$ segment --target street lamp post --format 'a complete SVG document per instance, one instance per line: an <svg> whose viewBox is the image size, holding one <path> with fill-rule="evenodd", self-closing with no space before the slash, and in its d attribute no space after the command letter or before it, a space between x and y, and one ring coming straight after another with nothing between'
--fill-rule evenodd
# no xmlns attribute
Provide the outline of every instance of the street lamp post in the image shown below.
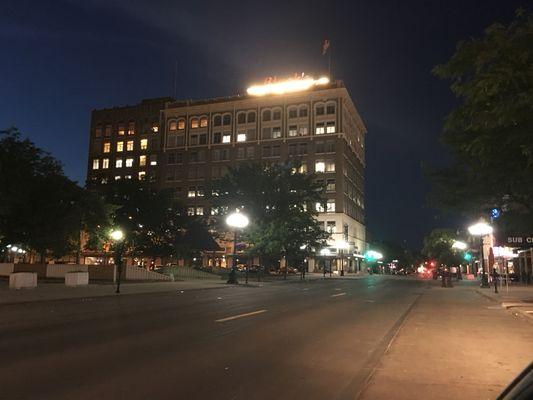
<svg viewBox="0 0 533 400"><path fill-rule="evenodd" d="M348 250L349 248L349 243L344 240L341 240L336 243L336 246L339 251L340 251L341 267L341 276L344 276L344 260L343 256L344 254L344 250Z"/></svg>
<svg viewBox="0 0 533 400"><path fill-rule="evenodd" d="M115 293L119 294L120 292L121 277L123 268L123 258L122 260L123 252L123 243L124 235L123 231L119 229L115 229L110 233L110 237L115 244L114 255L114 260L117 271L117 285Z"/></svg>
<svg viewBox="0 0 533 400"><path fill-rule="evenodd" d="M236 212L230 214L226 219L227 225L234 229L233 259L232 262L232 267L228 279L227 284L238 284L236 275L237 261L237 248L236 250L237 242L237 233L238 229L243 229L249 224L249 220L247 216L241 213L237 210ZM246 270L246 283L248 283L248 267Z"/></svg>
<svg viewBox="0 0 533 400"><path fill-rule="evenodd" d="M493 228L489 225L483 221L477 223L468 227L468 230L471 235L480 237L480 258L482 270L482 275L481 288L488 288L489 286L488 279L488 275L486 274L484 258L483 251L483 237L487 235L492 234Z"/></svg>

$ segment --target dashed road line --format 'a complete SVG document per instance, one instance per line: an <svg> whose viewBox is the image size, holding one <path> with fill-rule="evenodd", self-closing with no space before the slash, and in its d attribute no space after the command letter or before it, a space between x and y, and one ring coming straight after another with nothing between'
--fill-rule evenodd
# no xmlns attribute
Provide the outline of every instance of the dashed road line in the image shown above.
<svg viewBox="0 0 533 400"><path fill-rule="evenodd" d="M331 295L331 297L335 297L347 295L346 294L344 291L343 293L339 293L337 294Z"/></svg>
<svg viewBox="0 0 533 400"><path fill-rule="evenodd" d="M269 310L264 309L263 310L259 310L247 313L231 316L224 318L215 320L215 322L219 322L219 323L247 317L264 313L268 311Z"/></svg>

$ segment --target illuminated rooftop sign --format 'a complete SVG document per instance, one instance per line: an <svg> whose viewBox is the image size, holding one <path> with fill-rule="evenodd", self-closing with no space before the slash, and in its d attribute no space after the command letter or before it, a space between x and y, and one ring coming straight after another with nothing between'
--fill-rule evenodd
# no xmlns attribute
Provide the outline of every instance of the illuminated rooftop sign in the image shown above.
<svg viewBox="0 0 533 400"><path fill-rule="evenodd" d="M322 77L317 79L307 76L300 76L302 77L292 78L280 81L277 81L273 79L268 79L263 85L253 85L247 89L247 94L254 96L263 96L271 94L284 94L307 90L315 86L328 84L330 81L328 77Z"/></svg>

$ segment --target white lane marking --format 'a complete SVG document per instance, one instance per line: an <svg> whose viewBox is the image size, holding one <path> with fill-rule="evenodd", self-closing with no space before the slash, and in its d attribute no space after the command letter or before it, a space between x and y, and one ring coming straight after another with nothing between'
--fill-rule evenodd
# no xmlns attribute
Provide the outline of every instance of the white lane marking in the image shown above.
<svg viewBox="0 0 533 400"><path fill-rule="evenodd" d="M342 289L340 288L335 288L333 289L339 291Z"/></svg>
<svg viewBox="0 0 533 400"><path fill-rule="evenodd" d="M306 291L310 289L309 288L306 288L302 289L302 291Z"/></svg>
<svg viewBox="0 0 533 400"><path fill-rule="evenodd" d="M528 313L533 313L533 311L527 310L527 311L524 312Z"/></svg>
<svg viewBox="0 0 533 400"><path fill-rule="evenodd" d="M224 318L215 320L215 322L224 322L233 320L246 317L255 315L267 312L269 310L264 309L262 310L260 310L252 312L241 314Z"/></svg>
<svg viewBox="0 0 533 400"><path fill-rule="evenodd" d="M343 293L339 293L337 294L331 295L331 297L335 297L347 295L346 294L344 291Z"/></svg>
<svg viewBox="0 0 533 400"><path fill-rule="evenodd" d="M373 303L376 301L374 300L365 300L365 302L369 303Z"/></svg>

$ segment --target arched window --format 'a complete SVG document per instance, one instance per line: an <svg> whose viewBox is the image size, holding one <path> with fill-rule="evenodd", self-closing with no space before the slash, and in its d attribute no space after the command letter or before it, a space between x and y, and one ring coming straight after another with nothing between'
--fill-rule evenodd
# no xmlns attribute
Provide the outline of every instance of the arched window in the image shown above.
<svg viewBox="0 0 533 400"><path fill-rule="evenodd" d="M325 114L325 108L323 103L319 103L315 105L315 115L320 116Z"/></svg>
<svg viewBox="0 0 533 400"><path fill-rule="evenodd" d="M231 123L231 115L229 114L225 114L223 117L223 125L230 125Z"/></svg>
<svg viewBox="0 0 533 400"><path fill-rule="evenodd" d="M272 114L270 110L264 110L262 114L262 120L265 121L271 121L272 117Z"/></svg>
<svg viewBox="0 0 533 400"><path fill-rule="evenodd" d="M308 115L308 110L307 106L301 106L299 109L299 117L307 117Z"/></svg>
<svg viewBox="0 0 533 400"><path fill-rule="evenodd" d="M246 114L243 112L242 112L237 115L237 123L240 124L244 124L246 121Z"/></svg>
<svg viewBox="0 0 533 400"><path fill-rule="evenodd" d="M185 120L183 119L179 119L178 122L177 126L178 130L184 130L185 128Z"/></svg>
<svg viewBox="0 0 533 400"><path fill-rule="evenodd" d="M331 102L326 104L326 114L332 115L330 114L335 114L335 111L336 107L335 103Z"/></svg>
<svg viewBox="0 0 533 400"><path fill-rule="evenodd" d="M169 122L169 131L176 131L177 129L177 122L174 120L170 121Z"/></svg>
<svg viewBox="0 0 533 400"><path fill-rule="evenodd" d="M189 121L191 121L191 128L194 129L199 127L199 119L197 118L193 118Z"/></svg>
<svg viewBox="0 0 533 400"><path fill-rule="evenodd" d="M281 118L281 109L279 108L277 108L273 110L272 115L272 119L275 120L280 120Z"/></svg>
<svg viewBox="0 0 533 400"><path fill-rule="evenodd" d="M220 115L216 115L213 120L213 125L216 126L221 126L222 124L222 117Z"/></svg>
<svg viewBox="0 0 533 400"><path fill-rule="evenodd" d="M207 127L208 125L208 121L207 116L206 118L205 116L200 118L200 127Z"/></svg>
<svg viewBox="0 0 533 400"><path fill-rule="evenodd" d="M254 123L256 120L256 113L252 111L247 113L247 122L250 123Z"/></svg>
<svg viewBox="0 0 533 400"><path fill-rule="evenodd" d="M288 111L288 118L290 119L297 118L298 114L298 111L296 107L290 107Z"/></svg>

